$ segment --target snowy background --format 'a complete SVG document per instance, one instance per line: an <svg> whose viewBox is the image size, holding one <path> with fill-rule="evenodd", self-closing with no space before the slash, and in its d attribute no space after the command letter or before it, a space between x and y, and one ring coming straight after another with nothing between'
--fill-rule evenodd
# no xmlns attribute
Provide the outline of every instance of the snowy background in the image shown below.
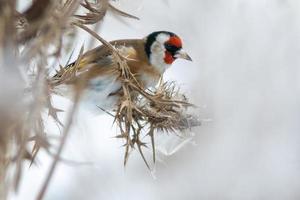
<svg viewBox="0 0 300 200"><path fill-rule="evenodd" d="M154 0L121 0L114 4L121 9L140 17L140 21L107 16L99 32L101 36L108 40L123 38L139 38L157 30L166 30L175 32L183 38L185 50L190 54L195 62L177 61L166 74L166 80L176 80L195 104L199 105L198 114L204 119L210 119L195 131L193 142L187 143L175 153L168 156L161 155L154 175L149 172L137 153L133 153L126 168L123 167L123 153L122 142L112 138L116 133L116 128L112 127L112 119L106 115L94 118L88 115L79 118L62 157L77 161L93 163L84 165L59 164L46 196L47 200L68 199L72 200L87 199L95 200L102 199L159 200L172 199L176 200L189 199L272 199L285 200L300 199L300 121L300 42L300 1L294 0ZM18 195L11 197L17 200L34 199L48 169L50 158L42 154L38 165L26 170ZM80 39L76 42L80 46L84 41ZM57 102L67 101L58 98Z"/></svg>

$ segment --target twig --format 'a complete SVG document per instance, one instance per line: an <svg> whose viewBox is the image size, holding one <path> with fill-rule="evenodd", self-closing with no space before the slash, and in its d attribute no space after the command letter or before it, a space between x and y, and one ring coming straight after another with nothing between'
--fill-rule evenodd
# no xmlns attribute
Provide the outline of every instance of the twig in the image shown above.
<svg viewBox="0 0 300 200"><path fill-rule="evenodd" d="M42 200L45 194L50 182L54 172L57 166L58 161L60 160L61 154L65 145L67 139L70 131L71 126L73 122L73 118L75 115L77 107L79 102L80 96L81 95L79 92L75 92L74 103L70 112L68 116L68 119L64 129L63 135L60 142L56 155L55 155L49 171L43 184L41 189L38 194L37 199L38 200ZM83 48L82 47L78 58L76 64L75 62L75 67L77 67L81 58L83 52Z"/></svg>

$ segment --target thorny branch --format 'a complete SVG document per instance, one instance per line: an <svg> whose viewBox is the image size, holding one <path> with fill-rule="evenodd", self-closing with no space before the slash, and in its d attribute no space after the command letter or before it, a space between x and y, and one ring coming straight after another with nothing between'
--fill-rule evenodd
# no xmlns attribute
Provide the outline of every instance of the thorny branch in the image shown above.
<svg viewBox="0 0 300 200"><path fill-rule="evenodd" d="M125 147L124 166L127 162L129 157L129 152L136 146L148 169L151 169L143 153L142 147L147 147L146 143L140 139L144 136L149 136L151 141L153 162L155 162L155 139L154 141L155 132L160 131L169 132L182 131L200 125L200 120L195 116L186 113L188 108L193 106L184 95L180 93L179 89L174 82L164 82L161 80L158 89L154 91L151 91L141 87L139 83L131 72L127 64L127 59L120 54L113 46L87 27L81 24L74 24L89 33L113 52L114 59L118 66L115 70L119 71L119 79L122 83L122 96L114 115L115 121L119 125L120 134L116 137L125 139Z"/></svg>
<svg viewBox="0 0 300 200"><path fill-rule="evenodd" d="M39 200L43 199L44 196L49 184L57 165L58 161L60 160L60 156L62 152L69 134L71 126L72 126L73 120L74 115L75 115L79 100L80 100L80 95L79 93L75 93L74 100L74 104L71 109L70 113L68 117L69 117L66 124L64 128L64 131L58 147L57 153L55 155L49 171L45 181L42 186L37 198ZM77 60L79 61L83 52L83 48L81 48L80 54ZM79 62L76 62L74 67L78 66Z"/></svg>
<svg viewBox="0 0 300 200"><path fill-rule="evenodd" d="M0 0L0 95L0 124L1 128L0 139L0 199L5 199L7 192L13 189L17 190L22 174L24 161L29 160L31 166L40 150L44 150L49 153L50 142L44 127L45 120L44 113L48 111L49 116L53 118L58 125L62 126L57 113L63 111L53 106L51 100L54 91L51 90L51 84L48 80L48 72L53 69L49 63L51 59L57 60L61 56L61 52L67 50L65 47L70 45L76 35L73 22L81 24L94 24L102 21L108 10L124 16L127 14L117 9L113 10L108 0L98 0L91 4L87 1L77 0L64 0L60 1L48 0L34 0L23 13L16 10L17 0ZM76 102L63 128L61 140L48 175L40 193L38 198L42 198L48 186L54 170L64 146L72 121L72 117L75 112L76 106ZM83 18L75 15L79 12L85 12L87 8L87 13L82 16L93 16L89 18ZM7 176L11 174L14 176Z"/></svg>
<svg viewBox="0 0 300 200"><path fill-rule="evenodd" d="M180 131L200 124L196 117L186 114L185 110L192 106L184 96L177 91L174 83L161 83L156 91L147 90L141 87L127 66L127 59L120 54L114 47L85 25L98 25L102 21L107 12L134 19L139 19L113 6L109 0L98 0L94 1L82 0L64 0L60 1L48 0L34 0L25 12L21 13L16 10L16 0L0 0L0 95L0 124L1 128L0 139L0 198L5 200L7 191L18 188L24 161L29 160L32 165L40 149L48 152L51 145L44 126L45 120L43 114L48 110L48 115L54 119L63 129L58 148L48 173L37 198L42 199L46 192L68 137L73 117L80 99L80 93L76 93L73 106L70 111L64 126L58 117L58 113L63 111L52 106L51 96L54 94L48 72L52 70L51 66L56 64L63 51L67 51L64 47L70 45L76 36L75 26L82 28L88 32L111 50L117 64L117 70L123 84L122 89L122 97L114 113L115 121L119 127L120 133L117 137L125 139L125 145L124 166L127 163L130 151L136 146L148 168L150 168L142 149L147 143L141 140L145 136L150 137L153 159L155 163L155 143L154 136L157 131ZM14 169L13 177L7 177L8 171ZM49 64L51 59L55 60L54 64ZM11 88L8 92L5 88ZM71 71L70 76L75 74Z"/></svg>

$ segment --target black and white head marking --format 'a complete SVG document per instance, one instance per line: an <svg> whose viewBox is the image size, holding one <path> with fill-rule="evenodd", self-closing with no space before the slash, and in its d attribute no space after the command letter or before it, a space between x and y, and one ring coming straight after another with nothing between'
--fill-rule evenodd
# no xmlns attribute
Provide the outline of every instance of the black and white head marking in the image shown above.
<svg viewBox="0 0 300 200"><path fill-rule="evenodd" d="M165 54L166 50L176 50L174 49L166 49L167 46L166 43L172 36L176 36L175 34L170 32L164 31L158 31L150 34L146 39L146 41L145 50L149 60L150 64L154 66L160 73L164 73L165 70L170 67L171 64L167 64L165 61ZM178 50L177 48L176 51Z"/></svg>

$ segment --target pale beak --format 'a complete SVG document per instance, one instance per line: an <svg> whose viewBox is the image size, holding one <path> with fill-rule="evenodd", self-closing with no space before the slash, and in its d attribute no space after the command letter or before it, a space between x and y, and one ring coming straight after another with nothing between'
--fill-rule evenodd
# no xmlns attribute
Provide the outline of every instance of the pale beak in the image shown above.
<svg viewBox="0 0 300 200"><path fill-rule="evenodd" d="M179 58L186 59L184 60L192 61L191 57L184 51L182 50L178 51L174 56L174 57Z"/></svg>

